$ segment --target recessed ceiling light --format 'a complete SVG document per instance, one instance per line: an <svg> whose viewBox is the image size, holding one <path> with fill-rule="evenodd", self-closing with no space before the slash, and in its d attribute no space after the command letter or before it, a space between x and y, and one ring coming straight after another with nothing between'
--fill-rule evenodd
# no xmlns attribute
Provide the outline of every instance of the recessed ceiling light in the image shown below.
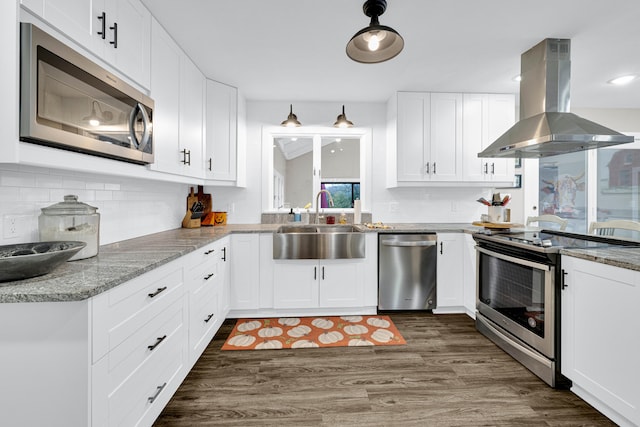
<svg viewBox="0 0 640 427"><path fill-rule="evenodd" d="M521 75L517 75L512 78L512 80L515 82L520 82L522 79Z"/></svg>
<svg viewBox="0 0 640 427"><path fill-rule="evenodd" d="M629 83L637 78L637 75L624 75L626 76L621 76L608 81L608 83L616 85L624 85Z"/></svg>

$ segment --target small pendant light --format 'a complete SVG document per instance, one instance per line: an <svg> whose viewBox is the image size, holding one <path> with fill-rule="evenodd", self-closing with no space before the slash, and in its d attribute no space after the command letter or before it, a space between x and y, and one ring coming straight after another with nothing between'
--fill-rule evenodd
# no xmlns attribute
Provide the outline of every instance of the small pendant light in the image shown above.
<svg viewBox="0 0 640 427"><path fill-rule="evenodd" d="M301 123L298 121L297 116L293 113L292 108L292 104L290 104L290 112L286 120L281 123L281 126L290 127L300 127Z"/></svg>
<svg viewBox="0 0 640 427"><path fill-rule="evenodd" d="M346 49L346 53L352 60L362 63L377 63L386 61L395 57L401 52L404 46L404 40L397 31L390 27L384 26L379 24L378 17L385 12L387 4L386 0L366 0L363 6L363 12L371 18L370 25L357 32L348 43Z"/></svg>
<svg viewBox="0 0 640 427"><path fill-rule="evenodd" d="M334 127L344 128L348 127L352 127L354 126L353 122L349 121L346 117L345 112L345 108L343 104L342 109L342 114L340 114L337 118L336 122L334 123Z"/></svg>

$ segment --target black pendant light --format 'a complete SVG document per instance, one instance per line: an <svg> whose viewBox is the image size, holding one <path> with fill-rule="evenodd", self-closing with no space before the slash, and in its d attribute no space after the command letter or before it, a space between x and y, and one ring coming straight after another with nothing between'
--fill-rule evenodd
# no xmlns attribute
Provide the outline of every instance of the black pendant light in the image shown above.
<svg viewBox="0 0 640 427"><path fill-rule="evenodd" d="M342 108L342 112L337 118L336 122L334 123L334 127L344 128L348 127L352 127L354 126L353 122L349 121L346 117L345 112L345 108L343 104Z"/></svg>
<svg viewBox="0 0 640 427"><path fill-rule="evenodd" d="M290 104L290 112L286 120L281 123L281 126L290 127L299 127L302 125L301 124L298 120L296 115L294 114L293 113L292 108L292 104Z"/></svg>
<svg viewBox="0 0 640 427"><path fill-rule="evenodd" d="M362 63L377 63L386 61L395 57L401 52L404 46L404 41L397 31L389 27L385 26L379 24L378 17L385 12L387 4L386 0L366 0L363 6L364 14L370 17L371 21L369 26L357 32L348 43L346 49L347 55L353 60Z"/></svg>

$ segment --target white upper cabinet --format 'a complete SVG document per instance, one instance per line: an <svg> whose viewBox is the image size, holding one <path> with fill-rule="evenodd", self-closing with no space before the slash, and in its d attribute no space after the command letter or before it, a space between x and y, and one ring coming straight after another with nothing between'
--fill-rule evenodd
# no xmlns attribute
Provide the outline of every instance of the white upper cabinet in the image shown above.
<svg viewBox="0 0 640 427"><path fill-rule="evenodd" d="M182 157L181 162L184 168L183 175L202 178L204 170L203 158L204 148L204 106L205 80L204 76L191 60L184 54L182 54L180 64L180 152Z"/></svg>
<svg viewBox="0 0 640 427"><path fill-rule="evenodd" d="M203 178L203 114L204 92L204 76L173 40L157 21L153 20L152 31L153 38L152 51L152 66L151 95L155 102L154 117L154 133L155 163L150 167L154 170L190 177Z"/></svg>
<svg viewBox="0 0 640 427"><path fill-rule="evenodd" d="M398 92L396 97L389 102L388 123L396 123L396 128L388 131L389 148L388 157L390 178L387 183L388 187L420 185L464 185L491 182L492 186L499 184L506 186L513 184L514 159L479 159L476 155L503 133L515 122L515 95L408 92Z"/></svg>
<svg viewBox="0 0 640 427"><path fill-rule="evenodd" d="M150 84L150 56L151 16L149 12L139 0L21 0L22 6L77 43L90 51L143 87L148 88Z"/></svg>
<svg viewBox="0 0 640 427"><path fill-rule="evenodd" d="M463 136L462 140L463 154L463 180L480 182L487 181L503 183L507 186L514 182L514 160L501 158L478 158L477 154L486 148L514 124L515 120L515 96L510 94L463 94Z"/></svg>
<svg viewBox="0 0 640 427"><path fill-rule="evenodd" d="M460 171L458 160L461 143L461 130L462 94L405 92L399 92L397 102L398 115L397 120L397 181L455 181L459 179Z"/></svg>
<svg viewBox="0 0 640 427"><path fill-rule="evenodd" d="M170 36L160 25L157 21L153 20L152 29L152 60L151 95L155 102L153 135L154 141L154 163L150 168L164 172L180 174L183 166L180 162L179 133L180 101L180 65L181 51Z"/></svg>
<svg viewBox="0 0 640 427"><path fill-rule="evenodd" d="M85 0L20 0L21 5L43 19L64 34L78 43L88 48L92 45L93 35L92 27L94 24L92 17L92 5L91 1Z"/></svg>
<svg viewBox="0 0 640 427"><path fill-rule="evenodd" d="M236 166L237 162L238 100L238 93L237 88L211 80L206 80L206 140L205 175L207 179L226 181L235 181L237 176Z"/></svg>
<svg viewBox="0 0 640 427"><path fill-rule="evenodd" d="M151 16L149 12L139 0L92 0L94 37L94 52L142 86L148 88L150 84L150 51L151 29Z"/></svg>

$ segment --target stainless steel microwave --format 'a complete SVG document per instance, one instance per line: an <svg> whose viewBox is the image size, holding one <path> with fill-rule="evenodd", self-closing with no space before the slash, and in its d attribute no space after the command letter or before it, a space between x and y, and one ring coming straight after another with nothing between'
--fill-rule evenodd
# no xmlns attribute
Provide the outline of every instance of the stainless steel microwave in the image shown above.
<svg viewBox="0 0 640 427"><path fill-rule="evenodd" d="M20 84L20 140L120 160L141 164L153 163L154 155L152 123L154 103L152 99L32 24L21 23Z"/></svg>

